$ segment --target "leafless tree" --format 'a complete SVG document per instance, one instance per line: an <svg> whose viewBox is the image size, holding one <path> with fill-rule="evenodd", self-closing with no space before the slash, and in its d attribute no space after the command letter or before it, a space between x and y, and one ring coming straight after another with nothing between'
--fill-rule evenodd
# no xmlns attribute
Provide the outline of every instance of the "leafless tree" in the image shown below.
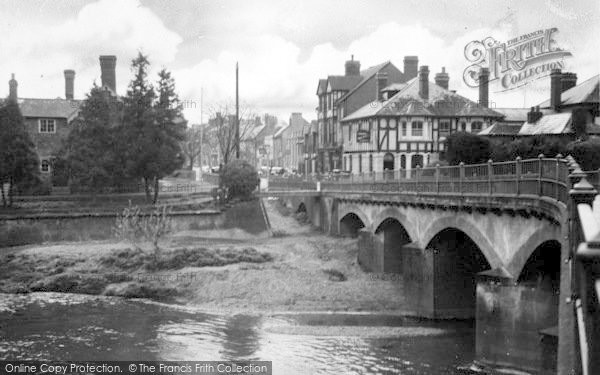
<svg viewBox="0 0 600 375"><path fill-rule="evenodd" d="M210 118L209 129L206 134L206 142L209 144L213 143L217 147L224 164L226 164L235 157L236 141L236 131L235 106L228 102L211 105L209 108ZM239 131L241 142L250 137L252 132L257 125L255 121L255 115L247 105L242 105L239 112L240 116L240 127Z"/></svg>
<svg viewBox="0 0 600 375"><path fill-rule="evenodd" d="M188 169L192 170L197 157L201 154L202 150L203 138L203 132L205 131L203 125L194 125L186 130L186 138L182 144L182 150L184 154L189 162Z"/></svg>

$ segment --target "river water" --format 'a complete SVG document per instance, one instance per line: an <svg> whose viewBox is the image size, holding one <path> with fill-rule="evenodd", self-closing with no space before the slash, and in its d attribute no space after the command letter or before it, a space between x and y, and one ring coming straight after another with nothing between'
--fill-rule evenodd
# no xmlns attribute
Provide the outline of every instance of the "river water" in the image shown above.
<svg viewBox="0 0 600 375"><path fill-rule="evenodd" d="M187 307L167 305L141 300L53 293L34 293L27 295L14 295L0 294L0 358L10 360L191 360L262 360L273 361L274 374L416 374L439 375L458 374L457 367L474 360L474 331L471 324L460 322L429 322L389 316L371 316L347 314L287 314L271 316L206 314ZM372 337L374 331L378 337Z"/></svg>

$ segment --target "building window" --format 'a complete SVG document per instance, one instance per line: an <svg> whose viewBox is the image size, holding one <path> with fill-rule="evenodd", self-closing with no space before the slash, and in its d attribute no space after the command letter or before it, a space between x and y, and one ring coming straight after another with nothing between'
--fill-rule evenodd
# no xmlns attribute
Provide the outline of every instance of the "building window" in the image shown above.
<svg viewBox="0 0 600 375"><path fill-rule="evenodd" d="M373 154L369 155L369 172L373 172L373 155L371 155Z"/></svg>
<svg viewBox="0 0 600 375"><path fill-rule="evenodd" d="M406 168L406 155L402 154L400 160L400 168L401 170L405 170Z"/></svg>
<svg viewBox="0 0 600 375"><path fill-rule="evenodd" d="M442 137L447 137L450 133L450 126L451 126L449 121L441 121L439 125L439 136Z"/></svg>
<svg viewBox="0 0 600 375"><path fill-rule="evenodd" d="M466 130L466 122L461 122L461 131L465 132Z"/></svg>
<svg viewBox="0 0 600 375"><path fill-rule="evenodd" d="M475 121L471 123L471 132L473 133L477 133L481 131L483 127L483 123L479 121Z"/></svg>
<svg viewBox="0 0 600 375"><path fill-rule="evenodd" d="M406 136L407 134L407 124L406 122L402 122L401 131L402 136Z"/></svg>
<svg viewBox="0 0 600 375"><path fill-rule="evenodd" d="M42 133L55 133L55 120L53 119L40 119L39 122L39 132Z"/></svg>
<svg viewBox="0 0 600 375"><path fill-rule="evenodd" d="M358 172L361 173L362 173L362 154L359 154L358 161Z"/></svg>
<svg viewBox="0 0 600 375"><path fill-rule="evenodd" d="M50 161L46 159L42 159L40 164L41 172L45 173L49 173L50 171Z"/></svg>
<svg viewBox="0 0 600 375"><path fill-rule="evenodd" d="M413 121L412 124L412 136L423 136L423 122L421 121Z"/></svg>
<svg viewBox="0 0 600 375"><path fill-rule="evenodd" d="M349 171L352 172L353 170L353 165L351 164L353 164L352 160L353 162L352 158L353 159L352 155L349 155Z"/></svg>

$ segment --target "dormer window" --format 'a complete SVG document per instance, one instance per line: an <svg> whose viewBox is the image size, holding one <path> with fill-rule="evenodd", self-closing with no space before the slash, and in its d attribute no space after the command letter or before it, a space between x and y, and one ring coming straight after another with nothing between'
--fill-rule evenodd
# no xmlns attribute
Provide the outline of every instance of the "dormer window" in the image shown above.
<svg viewBox="0 0 600 375"><path fill-rule="evenodd" d="M472 133L476 133L480 132L483 128L483 123L480 121L475 121L471 123L471 131Z"/></svg>
<svg viewBox="0 0 600 375"><path fill-rule="evenodd" d="M40 119L39 122L39 133L55 133L56 131L55 119Z"/></svg>
<svg viewBox="0 0 600 375"><path fill-rule="evenodd" d="M45 173L49 173L50 171L50 161L46 159L42 159L40 163L40 166L41 172Z"/></svg>

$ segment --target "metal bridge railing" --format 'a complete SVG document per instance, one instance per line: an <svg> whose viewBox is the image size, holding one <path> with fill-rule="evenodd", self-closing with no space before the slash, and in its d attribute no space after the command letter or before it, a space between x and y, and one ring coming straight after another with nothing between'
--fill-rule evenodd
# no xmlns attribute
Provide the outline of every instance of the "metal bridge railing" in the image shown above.
<svg viewBox="0 0 600 375"><path fill-rule="evenodd" d="M553 198L562 202L568 202L568 172L567 161L560 154L555 158L546 158L541 154L538 158L522 160L518 157L515 161L501 162L491 162L473 165L443 166L379 172L368 172L357 174L332 176L328 178L269 178L269 190L316 190L318 181L322 191L344 191L389 192L494 195L533 195Z"/></svg>

